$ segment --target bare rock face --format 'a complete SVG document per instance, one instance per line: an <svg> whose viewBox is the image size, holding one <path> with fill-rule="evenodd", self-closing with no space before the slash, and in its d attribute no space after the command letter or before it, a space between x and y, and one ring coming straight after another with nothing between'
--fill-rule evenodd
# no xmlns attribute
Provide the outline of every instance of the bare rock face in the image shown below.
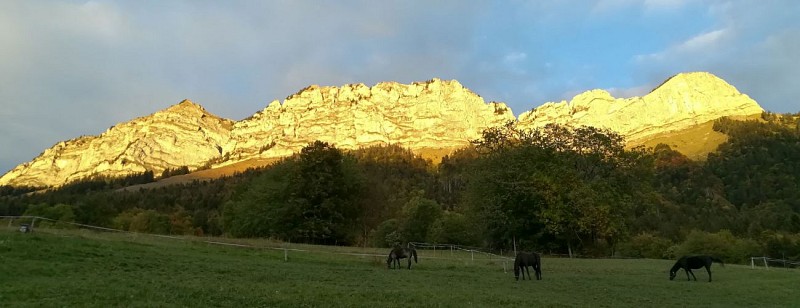
<svg viewBox="0 0 800 308"><path fill-rule="evenodd" d="M697 72L677 74L643 97L615 98L603 90L592 90L577 95L569 102L563 101L559 103L548 102L519 116L519 125L528 128L540 127L550 123L574 127L583 126L591 126L613 130L625 137L628 142L636 142L660 133L680 130L726 116L748 116L762 113L763 109L752 99L721 79L709 73Z"/></svg>
<svg viewBox="0 0 800 308"><path fill-rule="evenodd" d="M98 136L86 136L59 143L46 150L32 161L18 166L0 178L0 185L25 186L57 186L76 180L96 176L116 177L149 171L159 174L165 169L187 166L192 170L209 165L217 167L251 159L283 157L295 153L315 140L329 142L344 150L382 144L397 144L415 151L457 149L480 137L483 130L515 120L512 111L503 103L488 103L456 81L433 80L408 85L391 82L379 83L372 87L356 84L334 87L310 86L280 102L275 100L265 108L246 119L236 122L214 116L188 100L151 115L116 125ZM614 98L604 90L588 91L574 97L570 102L547 103L519 116L518 125L532 129L552 123L575 127L583 125L612 129L630 141L643 140L656 134L679 130L725 116L744 116L760 114L763 110L757 103L722 80L708 73L687 73L674 76L646 96L623 99Z"/></svg>
<svg viewBox="0 0 800 308"><path fill-rule="evenodd" d="M362 84L346 85L340 88L311 86L287 98L282 104L276 101L247 119L238 122L222 119L207 112L200 106L187 101L151 115L118 125L98 136L82 137L57 144L30 162L20 165L0 178L0 185L57 186L71 181L94 176L122 176L152 170L157 175L165 169L188 166L191 171L210 163L217 167L254 158L273 158L291 155L315 140L330 142L345 150L380 144L398 144L415 150L428 149L453 149L465 146L472 140L480 137L482 130L516 119L510 109L501 103L485 103L481 97L466 89L458 81L433 80L407 85L390 82L380 83L370 88Z"/></svg>
<svg viewBox="0 0 800 308"><path fill-rule="evenodd" d="M222 146L228 142L233 122L215 116L205 111L202 107L187 100L182 102L157 113L114 126L98 136L85 136L61 142L46 150L32 161L18 166L0 178L0 185L57 186L75 180L99 175L112 177L123 176L150 170L157 174L168 168L187 166L193 171L210 160L222 156Z"/></svg>
<svg viewBox="0 0 800 308"><path fill-rule="evenodd" d="M339 87L327 87L311 86L289 97L282 104L275 100L266 108L250 117L235 124L230 142L225 148L231 158L223 164L257 157L266 158L286 156L299 151L303 147L316 140L329 142L344 150L381 144L397 144L414 150L460 148L479 137L484 129L516 120L512 112L504 103L485 103L481 97L465 88L459 82L434 79L429 81L407 85L393 82L383 82L371 87L360 84L352 84Z"/></svg>

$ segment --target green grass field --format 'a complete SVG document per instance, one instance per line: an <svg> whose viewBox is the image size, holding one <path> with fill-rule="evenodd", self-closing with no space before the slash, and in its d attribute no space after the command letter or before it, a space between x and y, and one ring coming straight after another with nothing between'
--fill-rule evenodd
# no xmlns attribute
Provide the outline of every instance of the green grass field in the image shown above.
<svg viewBox="0 0 800 308"><path fill-rule="evenodd" d="M420 262L411 270L387 270L384 256L359 256L346 253L383 253L389 251L348 247L329 247L292 244L285 247L315 251L289 251L285 262L283 250L224 246L189 240L177 240L140 235L101 233L82 230L40 230L26 235L3 227L0 231L0 306L81 306L107 307L114 306L185 306L196 307L219 306L233 307L318 306L374 307L411 306L482 307L517 306L644 307L698 306L738 307L749 306L767 307L800 305L800 270L752 268L739 265L713 266L714 282L708 283L705 271L697 271L698 281L687 282L682 271L675 281L669 281L667 271L673 262L665 260L614 260L543 258L543 281L515 281L512 272L504 272L502 259L479 256L473 261L468 253L420 251ZM282 244L256 240L243 241L256 246L277 246Z"/></svg>

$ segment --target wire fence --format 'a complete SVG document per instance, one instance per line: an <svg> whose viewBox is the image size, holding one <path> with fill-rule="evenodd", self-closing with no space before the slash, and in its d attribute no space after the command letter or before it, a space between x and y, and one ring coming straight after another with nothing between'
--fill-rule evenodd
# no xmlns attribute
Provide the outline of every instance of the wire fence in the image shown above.
<svg viewBox="0 0 800 308"><path fill-rule="evenodd" d="M783 259L777 259L766 257L751 257L751 268L755 269L757 264L758 265L764 264L763 265L765 269L770 269L770 264L774 265L771 267L795 268L800 266L800 261ZM761 261L761 264L756 263Z"/></svg>
<svg viewBox="0 0 800 308"><path fill-rule="evenodd" d="M113 233L128 236L133 239L148 237L187 242L203 243L213 245L254 249L261 249L283 251L284 261L289 261L289 253L302 253L325 254L372 258L379 261L388 256L388 251L383 254L384 248L332 246L327 246L323 249L318 249L319 246L284 242L277 242L264 239L237 239L233 238L184 236L144 233L58 220L37 216L0 216L0 220L9 221L0 225L7 225L8 229L17 229L22 232L62 233L70 229L84 229L96 232ZM504 272L509 272L509 261L513 262L513 258L502 256L479 250L477 247L462 246L449 244L436 244L416 242L411 242L407 245L426 252L419 255L419 259L423 259L480 262L487 261L493 264L502 265Z"/></svg>
<svg viewBox="0 0 800 308"><path fill-rule="evenodd" d="M501 255L495 254L481 250L478 247L464 246L452 244L444 244L417 242L409 242L408 245L420 250L427 250L432 252L433 258L439 258L465 260L467 255L470 261L481 261L502 264L504 272L509 272L513 263L514 259ZM437 249L438 251L438 255L443 257L437 257Z"/></svg>

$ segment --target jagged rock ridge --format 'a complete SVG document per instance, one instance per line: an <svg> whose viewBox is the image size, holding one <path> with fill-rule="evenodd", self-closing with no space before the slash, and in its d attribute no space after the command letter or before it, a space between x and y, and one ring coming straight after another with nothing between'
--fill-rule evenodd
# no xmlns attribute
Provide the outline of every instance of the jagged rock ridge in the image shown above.
<svg viewBox="0 0 800 308"><path fill-rule="evenodd" d="M209 113L200 106L185 99L180 103L153 114L113 126L98 136L85 136L61 142L46 150L33 160L18 166L7 173L0 180L0 185L55 186L76 180L98 176L118 177L151 170L158 173L168 168L185 166L196 169L212 159L222 155L222 146L228 142L233 121L222 119Z"/></svg>
<svg viewBox="0 0 800 308"><path fill-rule="evenodd" d="M151 170L158 174L165 169L187 166L192 170L211 164L216 167L250 159L282 157L296 152L313 140L329 141L340 148L349 149L380 144L398 144L416 151L428 149L454 149L467 145L469 141L478 138L484 129L516 120L512 112L504 103L488 103L456 81L432 80L407 85L391 82L379 83L372 87L361 84L352 84L339 87L310 86L280 102L274 100L266 108L243 120L236 122L215 116L188 100L159 112L114 126L99 136L82 137L57 144L29 162L18 166L0 178L0 185L56 186L75 180L95 176L120 176ZM547 103L519 116L519 126L533 128L555 123L570 126L586 125L607 128L618 132L631 141L641 140L658 133L677 130L725 116L744 116L762 113L763 109L754 101L714 75L706 73L687 73L674 76L645 96L622 99L615 98L603 90L588 91L574 97L570 102Z"/></svg>
<svg viewBox="0 0 800 308"><path fill-rule="evenodd" d="M465 88L458 81L433 80L406 85L387 81L371 87L360 84L346 85L340 88L311 86L287 98L282 104L276 101L247 119L237 122L219 118L205 111L202 107L187 101L151 115L118 125L98 136L83 137L59 143L47 150L30 162L18 166L0 178L0 185L58 186L74 180L95 176L121 176L151 170L158 174L165 169L188 166L191 171L210 163L215 167L255 158L272 158L290 155L315 140L331 142L340 148L349 149L378 144L396 144L413 149L447 149L465 146L473 139L478 138L483 130L516 119L510 109L502 103L485 103L481 97Z"/></svg>
<svg viewBox="0 0 800 308"><path fill-rule="evenodd" d="M463 147L471 140L478 138L484 129L515 120L512 111L503 103L485 103L481 97L465 88L459 82L434 79L427 82L419 82L408 85L391 82L379 83L372 87L361 84L352 84L339 87L327 87L311 86L288 98L282 103L274 101L251 117L236 123L231 135L231 141L225 149L230 155L229 163L256 157L264 158L286 156L297 151L315 140L330 142L343 149L350 149L381 144L396 144L413 149L441 149Z"/></svg>
<svg viewBox="0 0 800 308"><path fill-rule="evenodd" d="M577 95L569 102L563 101L559 103L549 102L519 116L519 125L530 128L539 127L551 123L575 127L584 125L610 129L623 135L629 143L643 140L660 133L685 129L690 126L703 123L726 116L746 116L763 113L763 109L753 100L723 80L709 73L702 72L676 74L643 97L615 98L605 90L592 90Z"/></svg>

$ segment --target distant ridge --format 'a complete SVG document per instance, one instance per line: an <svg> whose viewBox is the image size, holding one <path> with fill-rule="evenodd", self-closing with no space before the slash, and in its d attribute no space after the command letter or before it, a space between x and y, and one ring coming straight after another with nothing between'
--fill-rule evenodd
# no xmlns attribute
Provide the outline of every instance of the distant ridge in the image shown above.
<svg viewBox="0 0 800 308"><path fill-rule="evenodd" d="M363 84L350 84L339 87L323 87L312 85L286 98L282 103L276 100L246 119L237 122L215 116L193 102L186 100L155 113L113 126L99 136L87 136L57 143L29 162L20 165L0 177L0 185L25 186L58 186L72 181L95 176L115 177L150 171L158 175L164 170L186 166L191 170L220 167L250 160L270 161L275 158L291 155L315 139L329 142L344 150L382 144L397 144L417 152L446 153L469 144L469 140L478 139L484 129L517 120L520 126L530 128L540 127L550 123L572 126L586 125L611 129L623 135L631 143L642 143L652 137L681 130L727 116L749 116L762 113L763 109L754 101L723 80L709 73L697 72L674 75L644 97L615 98L603 90L592 90L577 95L569 102L550 102L523 113L516 119L512 111L503 103L487 102L457 81L436 79L408 84L382 82L370 87Z"/></svg>

